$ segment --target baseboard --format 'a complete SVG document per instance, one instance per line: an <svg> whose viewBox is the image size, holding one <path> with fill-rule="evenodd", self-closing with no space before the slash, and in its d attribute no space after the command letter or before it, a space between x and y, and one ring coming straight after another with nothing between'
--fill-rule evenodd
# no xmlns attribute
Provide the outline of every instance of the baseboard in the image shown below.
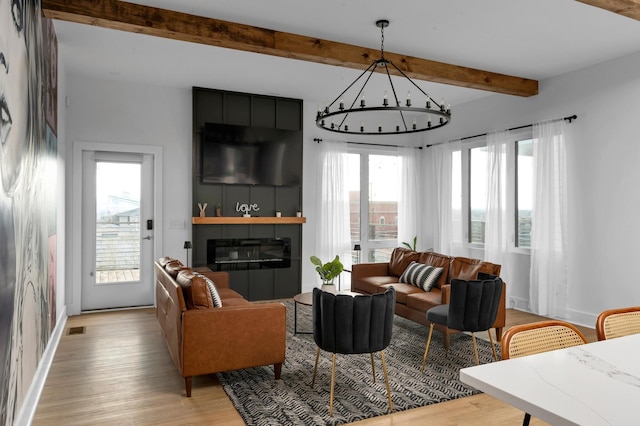
<svg viewBox="0 0 640 426"><path fill-rule="evenodd" d="M66 325L67 318L66 305L60 313L57 322L50 339L41 359L30 387L23 404L14 423L16 425L31 425L49 372L58 346L62 335Z"/></svg>
<svg viewBox="0 0 640 426"><path fill-rule="evenodd" d="M567 318L556 318L578 325L590 328L595 328L597 316L593 314L569 309L567 312ZM529 309L529 303L528 299L509 297L508 302L508 308L536 314Z"/></svg>

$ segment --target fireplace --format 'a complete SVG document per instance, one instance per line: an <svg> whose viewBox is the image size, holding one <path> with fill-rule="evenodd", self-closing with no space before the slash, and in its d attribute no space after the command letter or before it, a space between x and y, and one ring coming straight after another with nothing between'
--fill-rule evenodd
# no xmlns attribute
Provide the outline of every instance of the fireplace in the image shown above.
<svg viewBox="0 0 640 426"><path fill-rule="evenodd" d="M207 239L207 264L209 268L215 271L227 271L260 269L289 268L291 265L291 238L253 238L249 239Z"/></svg>

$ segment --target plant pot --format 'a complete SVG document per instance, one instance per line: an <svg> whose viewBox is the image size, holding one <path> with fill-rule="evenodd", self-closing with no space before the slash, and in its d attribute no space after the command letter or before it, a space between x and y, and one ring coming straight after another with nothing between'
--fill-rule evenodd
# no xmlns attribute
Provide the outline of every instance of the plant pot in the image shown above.
<svg viewBox="0 0 640 426"><path fill-rule="evenodd" d="M216 208L215 210L215 214L217 217L221 217L221 208Z"/></svg>

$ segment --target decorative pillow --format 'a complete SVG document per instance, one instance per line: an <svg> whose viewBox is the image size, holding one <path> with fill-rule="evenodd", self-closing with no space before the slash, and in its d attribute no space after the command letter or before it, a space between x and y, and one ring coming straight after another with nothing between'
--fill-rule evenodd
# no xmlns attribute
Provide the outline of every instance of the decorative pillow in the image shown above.
<svg viewBox="0 0 640 426"><path fill-rule="evenodd" d="M187 309L205 309L213 307L213 302L205 280L201 276L195 275L190 268L183 268L177 275L176 281L182 289Z"/></svg>
<svg viewBox="0 0 640 426"><path fill-rule="evenodd" d="M443 268L433 266L414 262L410 263L400 277L398 282L407 283L422 288L425 292L429 292L434 286L443 271Z"/></svg>
<svg viewBox="0 0 640 426"><path fill-rule="evenodd" d="M206 276L196 272L195 274L203 279L206 283L208 289L210 293L213 304L213 307L218 308L222 307L222 301L214 282Z"/></svg>

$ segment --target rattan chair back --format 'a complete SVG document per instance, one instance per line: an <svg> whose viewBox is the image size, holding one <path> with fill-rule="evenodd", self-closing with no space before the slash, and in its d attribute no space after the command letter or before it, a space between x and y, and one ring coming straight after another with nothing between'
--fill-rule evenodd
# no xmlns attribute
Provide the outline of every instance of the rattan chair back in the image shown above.
<svg viewBox="0 0 640 426"><path fill-rule="evenodd" d="M598 317L596 323L597 340L604 340L640 333L640 306L635 307L621 308L603 311Z"/></svg>
<svg viewBox="0 0 640 426"><path fill-rule="evenodd" d="M502 355L502 359L515 358L584 344L588 342L583 333L571 324L562 321L554 320L538 322L515 326L506 331L501 342Z"/></svg>

